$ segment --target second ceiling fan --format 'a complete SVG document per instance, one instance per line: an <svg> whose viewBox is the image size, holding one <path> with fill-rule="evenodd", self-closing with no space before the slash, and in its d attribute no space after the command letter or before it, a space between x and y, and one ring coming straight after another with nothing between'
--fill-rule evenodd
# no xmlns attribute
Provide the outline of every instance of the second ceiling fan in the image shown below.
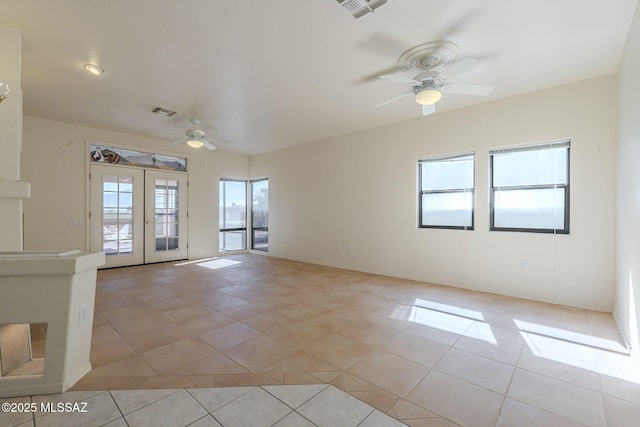
<svg viewBox="0 0 640 427"><path fill-rule="evenodd" d="M205 132L199 129L200 120L194 118L190 119L190 120L193 125L193 128L185 131L186 138L169 144L172 145L184 143L190 147L196 149L202 148L203 147L209 150L215 150L216 146L208 139L205 136Z"/></svg>

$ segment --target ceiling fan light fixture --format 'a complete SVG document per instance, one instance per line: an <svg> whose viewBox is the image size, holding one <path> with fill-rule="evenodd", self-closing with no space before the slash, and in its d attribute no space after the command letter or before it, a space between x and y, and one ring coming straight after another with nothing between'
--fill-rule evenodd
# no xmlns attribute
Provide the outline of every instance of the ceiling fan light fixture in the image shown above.
<svg viewBox="0 0 640 427"><path fill-rule="evenodd" d="M442 94L439 90L431 88L432 89L426 89L416 93L415 98L415 102L421 105L431 105L436 103L442 98Z"/></svg>
<svg viewBox="0 0 640 427"><path fill-rule="evenodd" d="M197 149L201 148L204 146L204 142L199 140L193 139L191 139L186 142L186 143L189 147Z"/></svg>
<svg viewBox="0 0 640 427"><path fill-rule="evenodd" d="M99 76L103 74L104 73L104 69L98 65L92 64L84 64L83 67L86 71L95 76Z"/></svg>

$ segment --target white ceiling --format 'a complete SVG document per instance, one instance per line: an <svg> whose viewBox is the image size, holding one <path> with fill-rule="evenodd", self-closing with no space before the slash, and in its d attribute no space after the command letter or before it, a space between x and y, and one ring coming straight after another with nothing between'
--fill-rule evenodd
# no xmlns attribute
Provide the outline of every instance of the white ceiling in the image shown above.
<svg viewBox="0 0 640 427"><path fill-rule="evenodd" d="M391 72L413 77L394 68L400 55L407 49L423 43L444 40L458 44L461 57L477 58L481 64L458 77L455 82L495 85L495 91L488 97L446 94L436 107L440 112L616 72L626 37L638 0L393 0L357 21L333 0L3 0L0 6L0 25L23 32L22 83L26 115L174 141L181 139L191 117L201 118L207 135L234 141L217 143L219 149L255 154L422 116L419 108L409 97L374 110L373 105L407 91L408 86L374 77ZM102 77L92 77L81 68L84 63L97 63L107 71ZM178 111L173 118L160 118L148 112L155 105Z"/></svg>

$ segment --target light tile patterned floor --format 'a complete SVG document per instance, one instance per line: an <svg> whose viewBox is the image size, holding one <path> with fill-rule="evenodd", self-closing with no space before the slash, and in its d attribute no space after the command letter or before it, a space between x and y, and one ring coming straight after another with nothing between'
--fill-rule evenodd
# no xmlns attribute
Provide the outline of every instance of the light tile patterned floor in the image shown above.
<svg viewBox="0 0 640 427"><path fill-rule="evenodd" d="M36 396L7 400L35 403L36 412L18 414L0 413L0 426L63 426L105 426L154 427L159 426L182 427L186 426L199 427L211 426L238 427L334 426L349 427L399 427L402 423L330 385L278 385L280 386L183 389L89 391L71 391L63 394ZM63 403L62 408L58 409L58 403ZM55 408L58 412L47 409Z"/></svg>
<svg viewBox="0 0 640 427"><path fill-rule="evenodd" d="M278 425L308 425L321 413L338 414L351 399L335 397L339 389L377 409L364 425L374 424L384 413L411 426L624 426L636 425L640 415L640 369L629 356L609 314L436 285L254 255L245 254L185 263L169 263L99 271L91 357L93 369L73 390L110 390L115 403L120 390L180 389L170 396L199 414L198 405L220 422L233 420L232 410L246 400L254 407L241 415L271 421L279 414ZM278 403L274 415L263 415L258 399L288 404L269 387L298 384L336 386L319 393L320 399L304 403L292 413ZM212 387L213 402L218 389L228 394L240 387L260 387L226 409L214 408L197 393ZM359 411L347 411L347 417L334 426L362 416ZM197 419L199 425L214 425L206 413ZM166 409L168 405L155 405L156 414ZM330 410L320 408L320 400L331 406Z"/></svg>

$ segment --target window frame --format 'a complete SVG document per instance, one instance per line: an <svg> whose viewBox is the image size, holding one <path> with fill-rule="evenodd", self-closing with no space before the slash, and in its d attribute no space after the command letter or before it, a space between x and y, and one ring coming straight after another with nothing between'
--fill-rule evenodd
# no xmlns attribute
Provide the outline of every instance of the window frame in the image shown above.
<svg viewBox="0 0 640 427"><path fill-rule="evenodd" d="M570 138L556 141L508 148L489 150L489 178L490 208L490 231L524 232L548 234L570 234L570 165L571 143ZM496 191L505 190L517 190L521 191L531 190L550 189L555 190L559 188L564 189L564 229L552 228L505 227L499 227L495 226L495 195ZM557 183L549 184L513 185L497 187L494 186L494 155L512 152L535 151L547 149L561 148L566 147L567 151L566 174L566 183L562 184Z"/></svg>
<svg viewBox="0 0 640 427"><path fill-rule="evenodd" d="M249 245L251 251L258 251L258 253L269 253L269 219L268 221L269 213L269 181L268 177L263 177L249 180L249 188L248 193L250 193L248 200L250 200L250 209L248 210L249 222L251 226L251 229L249 237L250 240ZM266 223L265 227L255 227L254 206L254 184L264 181L266 181L267 185L267 198ZM261 231L266 233L266 245L262 248L256 246L256 231Z"/></svg>
<svg viewBox="0 0 640 427"><path fill-rule="evenodd" d="M226 232L244 232L244 237L242 240L245 246L241 249L224 249L220 240L218 243L218 250L222 252L247 251L248 247L247 241L248 229L248 211L247 206L248 180L227 178L219 177L219 184L223 182L240 182L245 184L245 227L220 228L220 217L218 223L218 234ZM223 214L225 217L221 220L224 224L226 221L226 187L224 193L225 194L219 194L219 205L222 197Z"/></svg>
<svg viewBox="0 0 640 427"><path fill-rule="evenodd" d="M473 231L475 228L475 165L476 153L474 151L462 153L429 157L418 160L418 228L434 229L469 230ZM467 226L447 225L427 225L423 224L423 197L428 194L452 194L454 193L471 193L471 225ZM441 190L424 190L422 177L423 171L423 165L432 162L441 162L466 157L472 157L472 180L471 187L462 187L453 189Z"/></svg>

